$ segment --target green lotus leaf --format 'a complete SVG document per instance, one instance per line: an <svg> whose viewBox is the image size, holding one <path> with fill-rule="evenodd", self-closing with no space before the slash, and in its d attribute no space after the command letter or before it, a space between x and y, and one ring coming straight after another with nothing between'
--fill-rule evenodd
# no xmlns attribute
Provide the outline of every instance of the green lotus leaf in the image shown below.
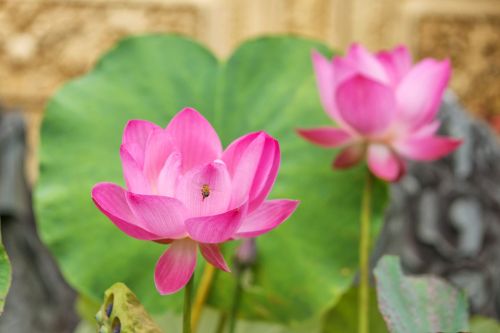
<svg viewBox="0 0 500 333"><path fill-rule="evenodd" d="M495 320L495 319L479 316L474 316L470 318L470 332L477 333L500 333L500 323Z"/></svg>
<svg viewBox="0 0 500 333"><path fill-rule="evenodd" d="M379 261L374 271L377 282L377 292L379 308L386 322L390 332L398 333L403 332L415 333L424 332L457 332L468 331L468 320L467 301L465 295L443 280L435 276L408 277L403 274L398 257L390 256L384 256Z"/></svg>
<svg viewBox="0 0 500 333"><path fill-rule="evenodd" d="M12 272L10 262L7 255L6 251L1 242L1 235L0 238L0 314L3 312L7 295L11 284Z"/></svg>
<svg viewBox="0 0 500 333"><path fill-rule="evenodd" d="M246 133L263 129L278 139L281 145L282 163L271 197L299 199L301 203L295 214L280 227L258 239L258 262L251 282L245 288L242 309L242 317L290 323L320 315L333 305L350 286L358 262L359 208L366 169L363 165L345 172L333 172L330 165L335 151L322 149L309 144L296 135L294 128L326 124L331 122L321 109L310 58L311 49L317 49L326 54L331 54L322 43L294 37L269 37L252 40L240 46L227 61L220 62L204 47L186 38L169 35L154 35L126 39L104 56L89 74L65 85L48 104L42 129L41 172L36 194L36 205L41 235L57 259L68 282L86 297L98 300L106 288L116 281L123 281L137 294L149 312L156 313L180 307L182 293L165 297L160 296L154 287L153 274L155 263L167 245L144 242L129 238L108 221L94 206L90 197L91 188L96 182L109 181L124 185L118 152L125 123L130 119L146 119L165 126L174 114L186 106L194 107L210 121L218 132L224 145ZM219 273L208 302L221 309L229 307L234 279L231 274ZM386 199L386 188L378 183L375 189L374 215L377 221L372 232L377 233ZM229 260L232 256L233 242L224 248Z"/></svg>

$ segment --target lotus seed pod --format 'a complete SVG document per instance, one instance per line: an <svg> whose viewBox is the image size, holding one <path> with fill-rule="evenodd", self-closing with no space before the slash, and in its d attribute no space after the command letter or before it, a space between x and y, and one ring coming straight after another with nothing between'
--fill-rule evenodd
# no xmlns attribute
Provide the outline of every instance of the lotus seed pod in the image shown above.
<svg viewBox="0 0 500 333"><path fill-rule="evenodd" d="M96 314L95 316L96 322L100 325L103 321L103 315L100 309Z"/></svg>
<svg viewBox="0 0 500 333"><path fill-rule="evenodd" d="M106 290L103 303L96 315L96 320L99 327L98 333L163 333L147 312L132 291L122 283L117 283L107 290Z"/></svg>
<svg viewBox="0 0 500 333"><path fill-rule="evenodd" d="M106 326L100 326L98 332L99 333L109 333L109 331Z"/></svg>

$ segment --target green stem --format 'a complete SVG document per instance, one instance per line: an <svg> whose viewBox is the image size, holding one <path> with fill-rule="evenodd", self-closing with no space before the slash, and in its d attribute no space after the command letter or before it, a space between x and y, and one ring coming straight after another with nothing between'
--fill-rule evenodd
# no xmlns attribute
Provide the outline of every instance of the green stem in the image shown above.
<svg viewBox="0 0 500 333"><path fill-rule="evenodd" d="M238 315L241 300L242 292L242 270L238 269L237 269L235 273L236 275L236 284L233 295L233 302L229 318L229 333L234 333L236 328L237 313Z"/></svg>
<svg viewBox="0 0 500 333"><path fill-rule="evenodd" d="M225 312L221 312L217 325L216 331L214 332L219 333L223 333L224 331L225 325L227 318L227 313Z"/></svg>
<svg viewBox="0 0 500 333"><path fill-rule="evenodd" d="M366 180L363 192L361 216L359 257L360 273L359 301L358 324L358 333L369 333L369 281L370 273L369 269L370 239L371 204L372 198L373 176L368 169L367 173Z"/></svg>
<svg viewBox="0 0 500 333"><path fill-rule="evenodd" d="M183 333L191 333L191 302L193 289L194 279L194 272L193 275L185 287L184 305L183 318Z"/></svg>
<svg viewBox="0 0 500 333"><path fill-rule="evenodd" d="M205 266L194 300L192 311L192 318L191 322L192 326L192 332L195 333L197 332L199 322L201 318L201 314L205 303L207 299L213 280L215 272L215 267L207 263Z"/></svg>

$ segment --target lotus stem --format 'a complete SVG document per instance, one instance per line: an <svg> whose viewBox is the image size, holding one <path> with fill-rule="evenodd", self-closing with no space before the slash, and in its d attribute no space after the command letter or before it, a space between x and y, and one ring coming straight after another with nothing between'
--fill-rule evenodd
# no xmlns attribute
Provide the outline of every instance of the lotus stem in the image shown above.
<svg viewBox="0 0 500 333"><path fill-rule="evenodd" d="M247 238L242 241L235 254L234 262L236 283L233 295L233 302L229 319L229 333L233 333L235 332L237 317L239 311L243 290L243 275L247 272L249 272L256 263L257 259L257 251L256 240L253 238Z"/></svg>
<svg viewBox="0 0 500 333"><path fill-rule="evenodd" d="M221 312L221 313L218 320L217 327L215 332L218 333L223 333L224 331L225 325L227 318L227 313L225 312Z"/></svg>
<svg viewBox="0 0 500 333"><path fill-rule="evenodd" d="M236 283L235 288L233 294L233 301L229 317L229 333L234 333L236 328L237 315L238 315L240 305L241 301L242 291L243 290L242 285L242 271L238 269L235 271Z"/></svg>
<svg viewBox="0 0 500 333"><path fill-rule="evenodd" d="M194 279L194 272L193 275L185 287L184 303L183 316L183 333L191 333L191 302L193 289Z"/></svg>
<svg viewBox="0 0 500 333"><path fill-rule="evenodd" d="M215 267L209 264L206 264L203 271L199 286L196 293L192 310L192 318L191 323L193 332L196 333L201 316L202 311L208 297L213 280L215 272Z"/></svg>
<svg viewBox="0 0 500 333"><path fill-rule="evenodd" d="M370 230L372 197L373 177L368 169L362 197L360 236L359 258L360 272L360 280L358 304L358 333L369 333L369 306L370 302L369 297L369 286L370 268L369 264L370 246Z"/></svg>

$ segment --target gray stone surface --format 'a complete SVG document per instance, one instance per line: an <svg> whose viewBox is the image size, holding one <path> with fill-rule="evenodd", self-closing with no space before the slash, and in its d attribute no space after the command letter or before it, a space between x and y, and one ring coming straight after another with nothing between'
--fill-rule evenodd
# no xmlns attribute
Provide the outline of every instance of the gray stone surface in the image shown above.
<svg viewBox="0 0 500 333"><path fill-rule="evenodd" d="M56 264L49 252L39 239L32 209L31 194L25 181L24 174L25 136L23 119L19 113L4 113L0 111L0 218L2 239L10 259L13 272L11 288L7 297L4 312L0 318L0 332L19 333L68 333L73 331L78 321L74 306L76 294L64 281Z"/></svg>
<svg viewBox="0 0 500 333"><path fill-rule="evenodd" d="M447 93L439 114L443 124L440 130L441 134L464 138L464 143L455 153L441 160L431 163L410 163L407 175L398 183L391 186L391 203L387 211L385 224L374 254L374 263L382 254L395 254L401 256L403 265L406 271L414 274L427 273L442 276L468 293L472 312L494 317L500 318L500 148L496 135L491 132L488 125L472 118L461 106L453 94Z"/></svg>

